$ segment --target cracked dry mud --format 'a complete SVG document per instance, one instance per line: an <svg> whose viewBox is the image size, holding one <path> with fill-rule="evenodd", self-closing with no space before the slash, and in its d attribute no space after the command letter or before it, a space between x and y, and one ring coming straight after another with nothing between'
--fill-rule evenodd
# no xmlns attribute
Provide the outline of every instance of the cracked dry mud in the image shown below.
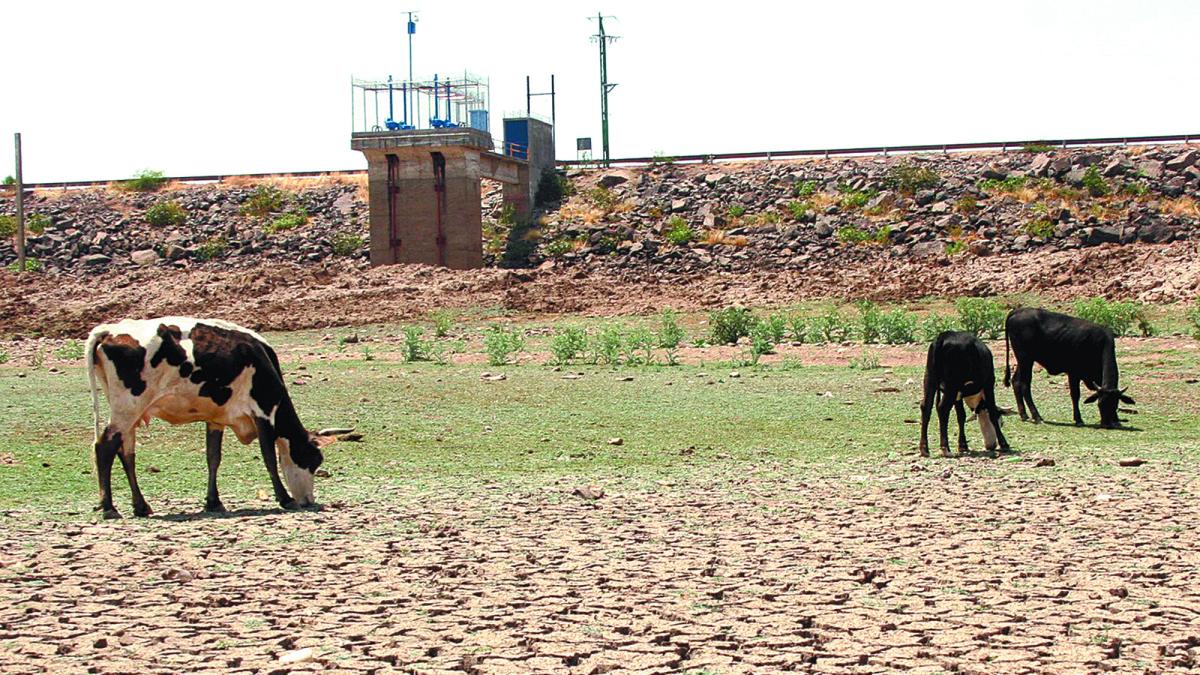
<svg viewBox="0 0 1200 675"><path fill-rule="evenodd" d="M1088 475L1018 463L965 459L912 465L897 461L869 476L826 478L733 467L717 480L695 476L669 483L611 482L603 498L589 502L571 495L579 480L544 480L534 488L488 484L430 494L399 487L377 490L370 501L330 504L321 512L246 511L225 518L194 517L195 503L166 500L153 504L163 516L147 521L45 523L31 513L5 517L0 557L0 670L71 672L465 671L475 673L534 672L896 672L1159 672L1184 670L1200 664L1199 478L1192 468L1164 464Z"/></svg>

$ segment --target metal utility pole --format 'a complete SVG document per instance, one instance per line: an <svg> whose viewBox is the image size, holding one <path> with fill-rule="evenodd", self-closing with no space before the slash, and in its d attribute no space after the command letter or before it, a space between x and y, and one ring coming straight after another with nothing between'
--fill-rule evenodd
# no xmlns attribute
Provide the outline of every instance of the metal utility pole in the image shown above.
<svg viewBox="0 0 1200 675"><path fill-rule="evenodd" d="M605 167L609 166L610 157L609 146L609 128L608 93L618 85L608 83L607 68L607 46L610 41L615 41L619 36L610 36L605 33L604 24L604 18L616 18L611 16L607 17L598 13L597 17L599 33L590 38L599 44L601 89L602 152L602 162Z"/></svg>
<svg viewBox="0 0 1200 675"><path fill-rule="evenodd" d="M416 12L412 11L406 11L407 17L407 24L406 28L408 44L408 81L410 89L413 82L413 61L412 40L415 33L417 17ZM409 117L409 109L408 98L406 95L405 100L405 116L406 124ZM412 116L414 127L416 124L416 114Z"/></svg>
<svg viewBox="0 0 1200 675"><path fill-rule="evenodd" d="M550 90L547 92L539 92L535 93L531 91L531 79L528 75L526 79L527 91L527 116L532 118L532 98L535 96L550 96L551 103L552 147L556 148L555 142L556 130L556 109L555 76L551 73L550 80Z"/></svg>
<svg viewBox="0 0 1200 675"><path fill-rule="evenodd" d="M24 219L23 186L21 149L21 133L14 133L15 151L15 172L17 236L17 265L18 273L25 273L26 267L25 224Z"/></svg>

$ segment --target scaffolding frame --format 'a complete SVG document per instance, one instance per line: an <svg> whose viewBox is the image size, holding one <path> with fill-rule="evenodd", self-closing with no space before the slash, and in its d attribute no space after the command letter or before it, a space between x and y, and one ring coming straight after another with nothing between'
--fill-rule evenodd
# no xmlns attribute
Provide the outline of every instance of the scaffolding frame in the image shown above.
<svg viewBox="0 0 1200 675"><path fill-rule="evenodd" d="M390 76L383 79L362 79L351 77L351 107L352 133L388 130L387 121L406 125L400 130L466 127L480 128L471 124L479 121L471 113L481 111L485 113L483 131L491 133L486 113L490 108L490 79L464 71L461 76L448 76L414 81L404 80L396 81ZM390 102L391 118L385 118L381 112L381 103L386 106Z"/></svg>

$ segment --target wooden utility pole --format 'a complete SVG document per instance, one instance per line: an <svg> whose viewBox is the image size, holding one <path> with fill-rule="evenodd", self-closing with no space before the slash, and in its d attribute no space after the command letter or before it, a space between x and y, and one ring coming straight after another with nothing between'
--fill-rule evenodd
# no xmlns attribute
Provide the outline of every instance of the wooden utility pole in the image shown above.
<svg viewBox="0 0 1200 675"><path fill-rule="evenodd" d="M19 132L14 134L15 146L15 172L17 237L17 265L18 273L23 273L26 269L25 230L23 195L22 161L21 154L21 136Z"/></svg>

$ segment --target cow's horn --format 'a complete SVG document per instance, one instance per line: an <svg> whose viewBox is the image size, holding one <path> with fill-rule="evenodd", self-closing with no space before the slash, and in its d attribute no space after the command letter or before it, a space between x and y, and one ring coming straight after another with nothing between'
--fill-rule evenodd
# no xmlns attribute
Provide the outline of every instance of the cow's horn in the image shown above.
<svg viewBox="0 0 1200 675"><path fill-rule="evenodd" d="M1119 408L1119 411L1123 413L1130 414L1138 414L1138 411L1134 409L1126 408Z"/></svg>
<svg viewBox="0 0 1200 675"><path fill-rule="evenodd" d="M315 433L319 436L335 436L349 433L354 431L353 427L348 428L326 428Z"/></svg>

